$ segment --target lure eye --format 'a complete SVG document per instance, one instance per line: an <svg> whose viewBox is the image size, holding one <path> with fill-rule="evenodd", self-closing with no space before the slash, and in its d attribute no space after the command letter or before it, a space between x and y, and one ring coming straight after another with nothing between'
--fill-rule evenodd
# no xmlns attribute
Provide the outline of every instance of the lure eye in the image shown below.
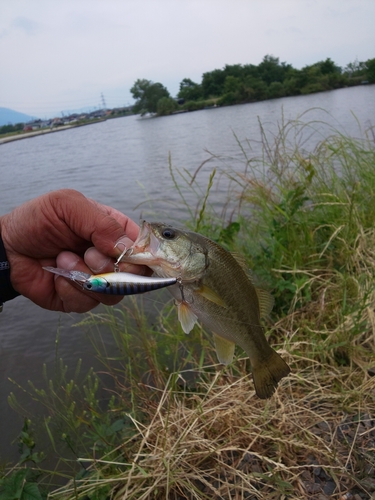
<svg viewBox="0 0 375 500"><path fill-rule="evenodd" d="M162 235L165 239L170 240L174 239L176 235L176 232L171 228L167 228L163 230Z"/></svg>
<svg viewBox="0 0 375 500"><path fill-rule="evenodd" d="M86 282L85 287L87 290L91 290L93 285L91 283L87 283Z"/></svg>

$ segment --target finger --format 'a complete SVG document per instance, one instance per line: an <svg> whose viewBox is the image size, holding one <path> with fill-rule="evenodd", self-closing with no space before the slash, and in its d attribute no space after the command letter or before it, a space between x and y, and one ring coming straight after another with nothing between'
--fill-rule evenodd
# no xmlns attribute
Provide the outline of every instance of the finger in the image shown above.
<svg viewBox="0 0 375 500"><path fill-rule="evenodd" d="M77 267L81 260L79 256L72 252L68 251L64 251L59 254L58 255L56 259L56 266L62 269L71 270L78 270ZM78 269L84 272L89 272L89 269Z"/></svg>
<svg viewBox="0 0 375 500"><path fill-rule="evenodd" d="M89 267L94 274L104 273L113 271L114 267L114 260L100 252L95 247L91 247L84 253L84 260L85 264Z"/></svg>
<svg viewBox="0 0 375 500"><path fill-rule="evenodd" d="M92 271L95 274L110 272L114 271L115 260L108 257L100 252L94 247L90 247L84 254L84 262ZM148 270L145 266L141 266L127 263L119 263L119 271L126 272L134 274L143 275L149 274Z"/></svg>
<svg viewBox="0 0 375 500"><path fill-rule="evenodd" d="M139 231L139 225L127 216L118 210L110 206L101 204L96 201L92 199L89 199L95 206L112 217L124 228L126 228L126 232L129 237L133 242L137 238Z"/></svg>
<svg viewBox="0 0 375 500"><path fill-rule="evenodd" d="M87 241L91 241L101 252L114 258L119 253L115 248L115 243L121 238L125 236L136 239L139 229L136 223L124 215L120 216L121 224L110 214L115 213L118 218L118 211L114 212L104 205L94 203L85 197L80 193L73 190L62 190L50 194L50 201L57 215L59 220L63 220L72 231L81 238Z"/></svg>
<svg viewBox="0 0 375 500"><path fill-rule="evenodd" d="M99 301L91 297L85 292L83 290L79 290L73 282L69 281L62 277L57 276L55 279L55 288L62 304L62 310L67 313L75 312L78 313L83 313L91 310L99 305Z"/></svg>

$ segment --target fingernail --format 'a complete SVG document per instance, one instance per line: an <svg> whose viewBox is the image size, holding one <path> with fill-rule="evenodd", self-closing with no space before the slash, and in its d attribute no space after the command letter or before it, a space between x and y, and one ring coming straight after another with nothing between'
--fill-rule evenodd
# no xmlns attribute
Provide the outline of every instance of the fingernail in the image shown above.
<svg viewBox="0 0 375 500"><path fill-rule="evenodd" d="M63 251L57 256L56 263L57 267L59 267L63 269L71 270L75 269L76 266L79 261L80 260L78 256L72 252L67 251Z"/></svg>
<svg viewBox="0 0 375 500"><path fill-rule="evenodd" d="M94 247L90 247L85 253L84 260L87 266L95 273L99 273L107 266L111 259L101 253Z"/></svg>
<svg viewBox="0 0 375 500"><path fill-rule="evenodd" d="M134 242L130 239L127 237L122 237L116 242L115 247L118 250L119 254L120 255L123 251L132 246Z"/></svg>

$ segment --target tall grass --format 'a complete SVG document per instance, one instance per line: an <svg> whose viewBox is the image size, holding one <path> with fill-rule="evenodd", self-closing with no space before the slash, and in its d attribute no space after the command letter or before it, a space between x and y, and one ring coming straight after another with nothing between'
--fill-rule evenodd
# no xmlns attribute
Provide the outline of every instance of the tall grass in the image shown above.
<svg viewBox="0 0 375 500"><path fill-rule="evenodd" d="M265 402L256 397L248 370L248 361L239 348L234 362L226 369L216 363L210 335L197 325L190 336L184 336L167 295L153 295L160 304L150 316L143 308L143 299L125 299L123 308L88 315L83 323L99 332L108 327L117 346L116 357L104 356L100 334L95 336L98 356L102 358L107 382L103 392L101 374L90 373L82 384L59 378L57 385L48 381L46 389L29 388L31 396L40 400L50 411L44 424L57 453L68 466L63 473L72 479L61 487L56 487L62 473L48 474L38 462L30 442L26 442L26 458L40 492L49 491L49 499L179 499L371 499L375 491L375 341L374 288L375 262L375 143L369 134L360 140L334 132L307 151L306 140L319 130L319 123L284 122L274 136L268 135L260 124L261 143L238 142L239 155L234 159L213 156L193 174L170 167L175 185L192 217L186 224L245 257L256 280L274 292L275 306L267 325L270 341L292 366L292 374L282 381L275 397ZM218 214L210 197L218 178L228 186L228 196ZM200 175L205 168L209 173L205 191L193 211L188 194L201 192ZM8 489L15 471L2 479ZM33 433L27 425L21 441Z"/></svg>

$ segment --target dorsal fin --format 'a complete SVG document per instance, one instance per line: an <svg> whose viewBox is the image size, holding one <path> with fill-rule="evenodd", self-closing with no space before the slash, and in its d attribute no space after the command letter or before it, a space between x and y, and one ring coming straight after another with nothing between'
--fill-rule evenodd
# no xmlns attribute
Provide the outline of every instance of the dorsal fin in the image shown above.
<svg viewBox="0 0 375 500"><path fill-rule="evenodd" d="M264 319L265 318L269 315L272 310L274 303L274 299L272 295L267 291L263 289L257 288L255 288L257 294L259 305L260 317Z"/></svg>
<svg viewBox="0 0 375 500"><path fill-rule="evenodd" d="M244 256L235 252L230 252L232 256L240 266L245 272L247 274L249 273L249 269Z"/></svg>
<svg viewBox="0 0 375 500"><path fill-rule="evenodd" d="M267 317L271 312L274 305L274 299L271 294L267 291L263 289L255 287L253 278L249 269L246 263L245 258L241 255L231 252L232 255L240 266L245 272L247 274L248 278L255 288L257 294L259 305L260 315L261 319Z"/></svg>

